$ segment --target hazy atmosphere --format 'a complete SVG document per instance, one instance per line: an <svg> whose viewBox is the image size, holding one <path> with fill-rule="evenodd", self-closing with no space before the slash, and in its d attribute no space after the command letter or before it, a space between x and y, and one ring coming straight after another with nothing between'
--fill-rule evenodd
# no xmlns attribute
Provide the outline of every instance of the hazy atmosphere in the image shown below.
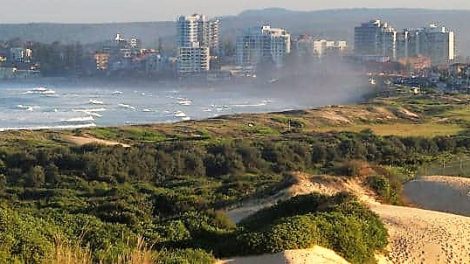
<svg viewBox="0 0 470 264"><path fill-rule="evenodd" d="M401 0L389 1L355 0L197 0L0 0L0 263L25 264L267 264L286 263L379 264L420 263L433 264L470 263L470 0Z"/></svg>
<svg viewBox="0 0 470 264"><path fill-rule="evenodd" d="M158 21L173 20L177 15L196 12L202 12L210 16L235 15L244 10L275 7L287 8L295 10L314 10L336 8L395 8L399 7L416 8L449 9L470 9L470 1L464 0L451 0L447 1L437 0L423 1L417 0L377 1L366 0L352 1L347 0L329 1L316 1L296 0L292 1L262 0L223 1L213 0L196 1L174 0L153 1L143 0L102 0L98 1L92 0L25 0L21 1L13 0L0 0L0 5L2 9L2 15L0 23L54 22L83 23L145 21Z"/></svg>

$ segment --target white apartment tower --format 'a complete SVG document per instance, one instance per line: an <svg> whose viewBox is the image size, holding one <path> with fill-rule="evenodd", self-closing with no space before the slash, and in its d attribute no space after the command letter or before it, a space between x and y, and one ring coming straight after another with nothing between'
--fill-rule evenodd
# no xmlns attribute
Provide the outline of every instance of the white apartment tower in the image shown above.
<svg viewBox="0 0 470 264"><path fill-rule="evenodd" d="M217 56L219 52L219 20L217 19L210 20L204 15L195 14L191 16L180 16L177 20L177 37L178 59L177 68L178 74L182 75L206 72L210 70L210 60L211 56Z"/></svg>
<svg viewBox="0 0 470 264"><path fill-rule="evenodd" d="M282 67L286 55L290 53L291 49L291 36L285 29L277 28L272 28L269 26L262 26L249 29L242 35L238 37L236 49L237 64L246 70L251 69L255 69L258 64L265 63L273 64L277 67Z"/></svg>

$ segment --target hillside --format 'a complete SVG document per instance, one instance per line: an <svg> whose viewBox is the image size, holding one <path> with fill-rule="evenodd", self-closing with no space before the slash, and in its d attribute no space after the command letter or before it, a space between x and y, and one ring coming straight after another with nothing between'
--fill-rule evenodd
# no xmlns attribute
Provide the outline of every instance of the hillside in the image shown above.
<svg viewBox="0 0 470 264"><path fill-rule="evenodd" d="M281 9L268 9L264 10L254 10L246 11L237 16L221 17L223 38L232 38L239 32L250 26L266 23L287 28L293 34L307 33L328 38L339 38L352 41L354 26L374 18L380 18L388 21L398 29L410 27L421 27L430 23L439 22L456 31L459 53L470 56L470 37L466 33L470 31L467 21L470 11L412 9L347 9L312 11L292 11ZM95 43L111 38L116 32L120 32L127 36L135 36L142 39L146 46L155 46L158 38L162 38L168 47L174 44L175 27L174 22L165 22L116 23L110 24L46 24L42 23L24 24L6 24L0 25L0 35L3 40L19 37L23 39L47 42L58 40L64 42L79 41L83 43Z"/></svg>
<svg viewBox="0 0 470 264"><path fill-rule="evenodd" d="M424 165L435 164L470 155L470 96L439 94L429 91L417 96L399 88L392 96L377 96L362 104L327 107L278 113L234 115L179 123L53 131L8 131L0 133L0 252L0 263L65 263L58 257L67 256L83 259L80 263L169 263L191 261L198 263L212 263L216 260L263 255L278 259L311 256L317 247L332 250L340 257L351 263L367 263L391 250L387 256L393 261L430 259L426 252L439 252L441 260L467 261L460 253L468 249L468 218L404 207L400 194L404 183L414 178L417 171Z"/></svg>
<svg viewBox="0 0 470 264"><path fill-rule="evenodd" d="M275 200L286 200L293 196L304 195L311 193L319 193L331 195L343 192L352 193L369 206L384 222L388 230L390 238L390 243L384 255L376 255L380 263L466 263L470 261L470 257L465 253L470 251L470 218L456 215L408 207L387 205L377 202L377 196L369 188L363 178L357 178L353 179L334 176L319 175L297 174L293 185L270 198L260 199L247 202L242 207L233 209L227 214L238 223L243 218L255 213L263 208L272 206ZM455 200L453 196L438 194L437 188L431 185L417 187L412 183L407 183L404 188L407 195L412 194L416 197L423 197L417 203L430 209L432 203L446 203L446 211L453 212L459 212L464 204L468 204L468 200ZM291 261L282 254L235 259L234 263L308 263L308 252L297 252L296 256L304 256ZM441 176L424 178L425 181L440 183L440 190L450 189L470 183L469 179L452 178ZM321 254L315 255L313 250L312 255L316 256L311 261L322 263ZM332 259L324 263L342 263L331 254Z"/></svg>

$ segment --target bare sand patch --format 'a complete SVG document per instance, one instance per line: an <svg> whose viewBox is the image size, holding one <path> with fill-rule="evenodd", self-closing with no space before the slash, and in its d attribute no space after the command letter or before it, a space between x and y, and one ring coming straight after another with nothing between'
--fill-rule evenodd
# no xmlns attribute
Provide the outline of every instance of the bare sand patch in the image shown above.
<svg viewBox="0 0 470 264"><path fill-rule="evenodd" d="M443 176L432 176L428 177L424 177L408 182L404 187L404 194L407 200L412 204L420 208L463 215L466 216L470 216L470 178L449 177Z"/></svg>
<svg viewBox="0 0 470 264"><path fill-rule="evenodd" d="M127 148L131 146L129 145L114 141L100 139L90 136L86 135L88 136L63 136L64 140L70 143L75 144L80 146L88 144L96 144L110 146L115 146L119 145L124 147Z"/></svg>
<svg viewBox="0 0 470 264"><path fill-rule="evenodd" d="M314 246L316 247L310 249L288 250L280 253L274 254L268 254L257 256L235 258L227 260L221 261L217 264L308 264L312 263L319 264L347 264L348 262L338 255L333 251L319 246Z"/></svg>
<svg viewBox="0 0 470 264"><path fill-rule="evenodd" d="M413 208L385 205L372 205L370 208L380 216L386 226L390 236L389 253L381 262L388 263L470 263L470 218L451 214Z"/></svg>

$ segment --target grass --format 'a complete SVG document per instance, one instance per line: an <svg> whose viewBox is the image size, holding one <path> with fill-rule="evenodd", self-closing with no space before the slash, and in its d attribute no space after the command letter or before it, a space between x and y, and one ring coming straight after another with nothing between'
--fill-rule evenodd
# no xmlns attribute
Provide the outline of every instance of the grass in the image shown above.
<svg viewBox="0 0 470 264"><path fill-rule="evenodd" d="M468 122L470 122L470 107L467 106L463 107L457 107L446 112L439 116L446 118L458 120L462 120Z"/></svg>
<svg viewBox="0 0 470 264"><path fill-rule="evenodd" d="M108 128L96 128L84 130L86 134L88 134L100 139L109 140L120 140L125 139L133 141L144 142L159 142L163 141L167 139L167 137L157 131L151 129L144 126L130 126L128 127L116 128L112 127Z"/></svg>
<svg viewBox="0 0 470 264"><path fill-rule="evenodd" d="M49 263L56 264L92 264L93 260L91 252L89 248L83 248L77 243L73 243L65 242L65 240L59 236L55 236L55 253Z"/></svg>
<svg viewBox="0 0 470 264"><path fill-rule="evenodd" d="M248 126L242 129L242 131L250 134L253 135L272 136L276 136L280 134L279 131L276 130L271 127L255 125L251 127Z"/></svg>
<svg viewBox="0 0 470 264"><path fill-rule="evenodd" d="M408 137L406 136L427 137L431 138L438 136L449 136L458 134L466 129L459 124L435 123L430 122L428 123L422 123L417 124L409 123L400 123L360 125L354 125L338 127L325 127L314 130L320 132L328 132L333 131L338 132L342 131L355 132L359 132L366 129L370 129L376 134L382 136L392 136L390 135Z"/></svg>
<svg viewBox="0 0 470 264"><path fill-rule="evenodd" d="M22 141L35 146L51 146L69 143L58 140L62 134L75 134L88 135L101 139L131 144L160 142L177 140L182 141L197 141L203 144L218 142L222 140L251 137L270 139L280 138L290 128L297 133L341 131L359 132L365 129L370 129L380 136L418 136L427 137L455 135L470 127L470 97L463 95L399 95L394 97L378 97L367 103L343 106L334 106L318 109L265 114L241 114L221 117L199 121L194 121L171 124L156 124L140 126L126 126L111 128L95 128L56 132L42 131L12 131L0 133L0 147L4 141L11 145L12 141L20 145ZM412 120L402 111L408 111L417 114L418 118ZM447 119L444 123L443 118Z"/></svg>

